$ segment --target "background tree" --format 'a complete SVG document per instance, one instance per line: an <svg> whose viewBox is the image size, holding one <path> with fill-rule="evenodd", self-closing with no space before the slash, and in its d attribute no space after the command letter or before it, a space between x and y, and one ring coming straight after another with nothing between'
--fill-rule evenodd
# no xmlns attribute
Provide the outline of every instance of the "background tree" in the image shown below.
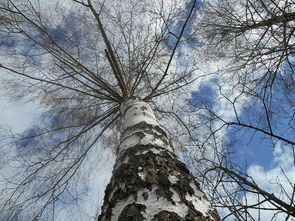
<svg viewBox="0 0 295 221"><path fill-rule="evenodd" d="M142 130L132 134L123 117L134 123L132 118L125 115L135 108L130 103L133 98L136 106L140 101L143 108L139 114L144 120L145 113L153 118L153 113L145 102L136 99L150 102L154 109L167 116L163 120L177 118L176 95L181 101L181 95L187 92L183 89L195 80L192 74L196 67L194 58L186 59L187 54L179 49L183 34L197 7L196 1L187 3L180 1L90 1L52 1L48 3L41 1L18 1L2 0L0 6L2 53L1 74L8 76L7 88L14 99L27 98L42 105L44 111L38 123L30 129L19 135L13 134L9 137L10 148L6 149L5 158L10 165L17 168L4 177L5 183L1 185L1 210L5 219L38 219L42 217L55 218L55 207L61 207L63 203L76 201L81 193L79 187L83 186L91 163L98 163L90 155L99 155L98 142L117 151L121 127L131 136L146 134L153 136L148 140L150 147L156 135L162 137L163 142L170 146L164 131L156 124L147 123L143 129L139 122L133 125ZM163 151L152 160L170 158L176 168L172 174L172 167L159 170L159 162L155 166L156 175L145 177L154 179L149 181L149 190L167 198L172 202L185 202L187 209L183 215L180 211L171 212L169 208L155 213L158 219L167 216L177 218L186 216L186 218L202 216L209 220L218 220L218 217L203 196L191 175L172 153ZM121 207L122 216L139 208L136 203ZM107 208L108 201L106 201L101 219L105 219L111 214L120 215L111 211L113 204ZM119 158L116 169L122 166L123 140L118 150ZM171 197L177 193L169 191L169 185L179 192L179 200ZM194 194L199 196L197 201L186 198ZM142 206L137 215L141 217L146 208ZM178 168L176 179L169 180L168 175L176 174ZM162 188L153 189L153 185L162 183ZM151 200L148 193L144 197L145 201ZM115 175L110 186L118 180ZM178 178L180 172L187 175ZM177 185L185 179L189 182ZM107 191L113 198L117 195ZM195 208L201 202L203 207ZM82 188L82 193L88 191Z"/></svg>
<svg viewBox="0 0 295 221"><path fill-rule="evenodd" d="M294 104L294 1L261 0L257 1L247 0L233 1L229 0L215 1L207 1L195 24L196 35L201 46L201 54L206 57L209 65L213 62L217 67L211 79L207 81L207 85L211 85L213 92L213 101L197 97L203 101L196 103L193 111L200 116L203 123L195 123L195 127L207 131L200 146L211 146L219 157L212 160L208 154L204 154L203 160L206 165L212 164L205 169L199 169L200 158L194 158L192 163L197 162L195 166L210 184L211 198L218 206L228 209L229 213L225 216L225 220L234 214L236 220L263 220L262 214L272 210L267 219L281 219L290 220L294 219L294 187L295 181L293 176L281 165L280 175L284 178L274 180L267 190L249 176L246 166L237 160L239 149L250 144L254 140L261 140L256 142L257 148L264 148L264 152L278 150L283 146L288 150L290 162L294 169L294 161ZM276 186L278 191L273 192Z"/></svg>

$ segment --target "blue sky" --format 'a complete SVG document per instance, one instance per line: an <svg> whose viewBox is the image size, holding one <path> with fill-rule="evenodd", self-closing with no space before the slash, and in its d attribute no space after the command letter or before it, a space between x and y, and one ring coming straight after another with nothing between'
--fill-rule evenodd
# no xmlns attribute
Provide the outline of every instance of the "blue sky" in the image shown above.
<svg viewBox="0 0 295 221"><path fill-rule="evenodd" d="M251 129L238 126L224 127L220 134L224 146L229 146L232 162L239 166L241 171L246 173L263 189L278 196L286 202L290 201L289 197L291 196L295 179L294 155L291 145L258 131ZM294 142L294 134L291 129L294 122L291 115L294 113L294 105L287 99L289 95L283 90L284 86L277 82L272 91L271 114L270 121L272 125L272 130L274 134L281 136ZM206 105L216 112L220 116L229 121L236 121L235 115L231 104L219 94L218 85L219 81L214 78L210 80L202 81L196 90L191 93L191 102L197 107L204 107ZM236 102L239 120L243 123L255 126L269 132L264 111L259 99L258 100L248 99L241 99L242 102ZM256 209L250 212L256 217L260 216L262 221L267 221L275 214L270 210L265 210L258 214ZM244 197L250 205L257 203L257 195L248 193ZM276 220L283 220L286 218L283 214L279 214ZM268 202L263 206L272 207ZM222 208L219 213L226 215ZM282 70L278 75L285 75ZM226 85L223 84L221 88L225 89ZM216 123L218 129L221 124ZM294 96L291 92L289 96ZM284 115L289 117L284 119Z"/></svg>
<svg viewBox="0 0 295 221"><path fill-rule="evenodd" d="M273 154L275 143L278 141L258 131L247 128L246 129L240 126L232 126L227 128L226 143L232 143L233 145L232 149L234 157L233 158L234 162L242 166L243 164L247 169L253 164L257 164L262 166L266 169L271 169L274 165L274 158ZM199 85L199 89L191 93L192 98L191 102L197 107L204 107L206 105L213 109L217 101L218 93L215 89L218 83L218 79L212 79L209 81L205 81ZM239 119L245 123L251 122L255 126L259 127L263 118L258 118L262 107L258 104L254 105L251 104L251 108L249 109L246 103L246 107L241 109L239 115ZM280 118L280 117L274 114L273 117L273 122L279 122L279 127L274 132L279 135L288 128L288 121ZM281 90L275 90L276 93L273 93L273 96L281 100L282 92ZM292 140L292 134L285 133L283 136ZM285 103L281 102L285 109L291 109L294 107L290 107Z"/></svg>
<svg viewBox="0 0 295 221"><path fill-rule="evenodd" d="M227 139L229 143L238 138L238 146L234 148L236 158L236 162L241 162L241 160L249 165L254 162L257 162L265 164L269 163L269 159L262 159L260 155L264 153L259 146L261 146L261 142L259 138L255 136L253 137L251 132L245 133L243 130L239 132L233 131L232 136L229 129L229 133L226 139ZM203 107L208 106L211 108L213 108L216 101L217 93L214 88L218 82L216 79L214 80L202 82L198 90L192 92L192 98L191 102L197 107Z"/></svg>

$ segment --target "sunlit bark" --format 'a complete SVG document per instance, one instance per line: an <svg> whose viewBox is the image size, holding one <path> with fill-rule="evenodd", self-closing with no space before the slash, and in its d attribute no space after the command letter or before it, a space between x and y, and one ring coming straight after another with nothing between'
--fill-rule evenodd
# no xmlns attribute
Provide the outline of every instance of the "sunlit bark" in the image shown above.
<svg viewBox="0 0 295 221"><path fill-rule="evenodd" d="M213 220L220 220L219 216L205 196L199 189L199 185L183 163L179 161L173 151L165 132L158 123L154 114L150 106L145 102L134 99L128 99L121 106L121 112L123 116L121 142L117 152L117 161L114 169L112 178L105 192L104 204L102 208L102 212L98 219L99 221L106 220Z"/></svg>

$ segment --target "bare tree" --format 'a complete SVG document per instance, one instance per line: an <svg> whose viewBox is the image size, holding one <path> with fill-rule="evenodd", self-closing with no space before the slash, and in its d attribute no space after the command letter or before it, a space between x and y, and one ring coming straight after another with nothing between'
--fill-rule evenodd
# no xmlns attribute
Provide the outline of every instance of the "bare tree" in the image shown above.
<svg viewBox="0 0 295 221"><path fill-rule="evenodd" d="M13 76L7 88L12 90L11 96L15 98L29 97L30 100L39 101L45 110L38 124L20 135L11 134L11 162L20 168L12 177L5 177L6 184L1 186L2 199L1 210L7 220L16 220L26 211L31 210L30 216L25 218L36 220L50 213L54 220L54 206L64 201L76 199L75 188L77 184L83 182L83 177L79 176L85 169L89 155L97 153L97 142L112 146L118 155L112 178L106 192L104 204L98 220L147 220L186 219L219 220L219 216L201 191L194 178L183 163L179 161L174 153L166 132L157 121L152 109L159 110L159 114L174 113L173 118L178 118L174 111L166 108L174 105L175 90L182 93L184 87L193 82L192 73L195 69L195 60L191 58L183 63L177 51L180 47L183 34L196 9L196 0L187 5L180 1L150 1L146 0L108 1L52 1L48 3L40 1L16 1L4 0L0 2L1 36L3 47L1 57L5 56L0 65L2 74ZM174 27L181 24L179 31ZM167 105L160 106L161 102Z"/></svg>
<svg viewBox="0 0 295 221"><path fill-rule="evenodd" d="M209 1L202 13L204 15L197 19L196 26L198 36L204 45L203 50L208 54L212 54L211 58L220 59L227 59L227 64L224 70L235 74L241 86L245 86L244 90L249 93L252 91L259 92L264 90L267 96L271 92L273 84L281 81L284 85L286 93L291 88L294 83L294 64L293 60L294 36L294 1L259 0L261 1L243 0L238 1L224 0L222 1Z"/></svg>
<svg viewBox="0 0 295 221"><path fill-rule="evenodd" d="M208 46L208 50L217 51L216 56L228 57L237 63L231 66L241 68L252 68L253 70L266 69L273 72L280 70L283 62L287 60L293 49L293 32L294 10L293 1L259 0L261 1L244 0L238 1L225 0L221 1L209 1L202 13L207 16L204 16L197 21L198 32ZM227 51L222 50L227 47Z"/></svg>
<svg viewBox="0 0 295 221"><path fill-rule="evenodd" d="M240 136L244 134L251 134L248 142L257 137L267 141L271 148L279 144L284 145L294 153L294 101L294 55L293 51L294 43L294 1L258 0L260 1L244 0L237 1L225 0L217 1L211 0L206 2L195 24L196 34L202 46L199 50L210 61L222 61L218 64L222 67L215 73L215 94L214 102L218 103L222 100L226 105L226 112L232 114L221 112L213 105L207 102L195 104L194 112L202 114L203 124L195 122L195 128L206 130L207 134L200 143L200 147L210 146L215 150L216 156L213 161L206 153L202 158L194 158L192 162L206 181L208 187L211 183L209 198L220 207L229 209L228 215L223 218L226 219L233 215L238 220L261 220L263 211L273 211L270 220L281 219L290 220L294 219L294 197L295 189L294 180L286 175L288 171L282 169L281 173L287 184L283 184L278 180L274 180L272 185L279 186L279 191L275 193L263 188L248 175L242 162L236 162L235 148L240 148L244 145ZM232 143L227 143L224 130L227 137L234 136ZM209 167L200 169L198 165L202 162ZM258 211L255 215L252 211Z"/></svg>

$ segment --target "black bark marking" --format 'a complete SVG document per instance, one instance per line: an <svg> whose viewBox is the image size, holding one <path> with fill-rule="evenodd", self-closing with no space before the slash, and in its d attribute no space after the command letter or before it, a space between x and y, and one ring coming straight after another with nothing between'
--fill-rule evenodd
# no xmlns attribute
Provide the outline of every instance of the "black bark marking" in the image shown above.
<svg viewBox="0 0 295 221"><path fill-rule="evenodd" d="M162 140L166 145L169 145L168 139L166 134L163 129L159 126L152 125L144 121L142 121L134 125L127 127L123 133L124 134L127 130L129 135L133 134L132 131L140 130L141 131L152 135L156 138L158 138ZM125 138L126 140L129 136ZM159 133L156 133L157 132Z"/></svg>
<svg viewBox="0 0 295 221"><path fill-rule="evenodd" d="M144 212L146 208L146 206L141 204L132 203L132 204L127 205L123 210L120 215L118 219L118 221L143 221L144 219L143 215L141 214L142 210Z"/></svg>
<svg viewBox="0 0 295 221"><path fill-rule="evenodd" d="M143 192L142 195L145 200L147 200L149 196L147 192Z"/></svg>
<svg viewBox="0 0 295 221"><path fill-rule="evenodd" d="M165 211L162 211L157 214L153 217L152 221L183 221L183 219L175 213L173 212L167 211L163 210Z"/></svg>
<svg viewBox="0 0 295 221"><path fill-rule="evenodd" d="M145 106L141 106L141 110L143 111L149 109Z"/></svg>

